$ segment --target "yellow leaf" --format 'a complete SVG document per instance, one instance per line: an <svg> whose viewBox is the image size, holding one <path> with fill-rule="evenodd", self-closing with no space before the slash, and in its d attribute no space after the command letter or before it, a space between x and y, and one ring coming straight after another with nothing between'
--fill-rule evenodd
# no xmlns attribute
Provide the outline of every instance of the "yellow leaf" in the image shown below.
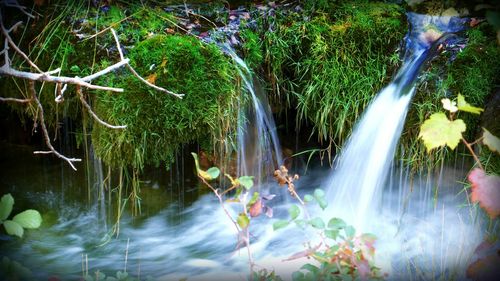
<svg viewBox="0 0 500 281"><path fill-rule="evenodd" d="M499 154L500 154L500 139L492 134L487 130L484 128L482 129L484 130L483 137L483 144L487 145L490 150Z"/></svg>
<svg viewBox="0 0 500 281"><path fill-rule="evenodd" d="M459 94L457 98L457 106L458 110L467 112L475 114L480 114L484 109L477 107L475 107L466 102L464 97L460 94Z"/></svg>
<svg viewBox="0 0 500 281"><path fill-rule="evenodd" d="M419 137L423 140L428 152L435 148L446 145L452 149L454 149L458 144L462 137L462 132L466 131L466 126L463 120L459 119L452 121L449 120L444 113L441 112L432 114L422 125L419 135Z"/></svg>

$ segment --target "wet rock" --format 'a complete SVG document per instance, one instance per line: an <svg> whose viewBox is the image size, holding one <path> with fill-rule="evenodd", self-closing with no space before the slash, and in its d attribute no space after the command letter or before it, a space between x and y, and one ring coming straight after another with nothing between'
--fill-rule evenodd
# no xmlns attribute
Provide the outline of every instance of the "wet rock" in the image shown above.
<svg viewBox="0 0 500 281"><path fill-rule="evenodd" d="M481 126L485 128L489 131L496 136L500 136L500 89L497 89L490 97L485 104L484 111L481 117Z"/></svg>

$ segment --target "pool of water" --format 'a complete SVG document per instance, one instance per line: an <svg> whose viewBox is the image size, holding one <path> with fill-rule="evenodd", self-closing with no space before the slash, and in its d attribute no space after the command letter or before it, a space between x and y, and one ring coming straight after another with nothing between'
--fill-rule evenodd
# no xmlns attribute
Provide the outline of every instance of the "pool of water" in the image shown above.
<svg viewBox="0 0 500 281"><path fill-rule="evenodd" d="M16 198L14 213L29 208L39 209L44 219L41 229L27 230L22 240L1 234L0 253L32 270L36 280L56 276L64 280L76 280L84 274L99 270L112 275L117 271L124 271L142 279L150 275L159 280L178 280L182 278L205 280L216 277L220 280L244 280L248 269L246 249L235 250L237 237L232 224L225 216L215 197L197 183L190 168L185 169L183 175L177 171L157 170L147 173L141 188L141 215L132 217L127 206L120 223L120 232L117 237L113 232L115 224L114 211L116 204L98 200L97 187L89 182L83 168L75 172L55 159L33 155L31 147L3 145L5 153L0 156L0 186L2 194L9 192ZM393 168L384 192L383 203L374 221L365 230L377 234L376 262L394 281L411 276L415 281L454 276L464 278L465 270L472 258L474 249L482 240L484 226L477 217L477 208L469 205L461 183L465 172L455 169L442 169L434 176L420 176L410 180L403 169ZM305 262L311 262L304 259L288 262L281 261L293 253L304 250L304 243L315 235L293 227L273 232L272 224L277 217L286 217L289 205L294 201L281 198L285 194L276 183L268 183L261 189L265 192L278 194L273 206L275 218L260 217L252 221L251 232L253 253L258 268L274 270L286 279ZM327 186L330 169L311 170L296 183L300 194L311 192L314 188ZM325 212L312 208L311 212L327 219L333 216L342 216L343 211L332 206Z"/></svg>

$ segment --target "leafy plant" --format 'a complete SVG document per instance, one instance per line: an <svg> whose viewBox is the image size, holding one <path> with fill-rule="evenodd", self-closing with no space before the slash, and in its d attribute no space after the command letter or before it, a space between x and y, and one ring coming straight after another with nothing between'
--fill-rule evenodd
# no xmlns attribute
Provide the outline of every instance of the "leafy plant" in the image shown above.
<svg viewBox="0 0 500 281"><path fill-rule="evenodd" d="M254 183L253 176L241 176L235 179L228 174L223 174L231 182L231 187L223 191L213 187L209 182L217 179L220 174L220 170L216 167L212 167L205 171L200 168L198 161L198 154L192 153L195 163L197 174L201 181L211 189L218 199L220 204L226 215L232 222L236 230L238 239L236 249L247 247L251 277L255 280L279 280L274 278L274 272L261 271L257 272L254 269L254 263L250 247L250 227L252 218L257 217L263 214L269 217L273 217L273 209L265 205L265 201L273 200L274 195L261 196L259 192L255 192L250 196ZM240 205L240 210L236 218L232 216L226 207L226 203L236 203ZM230 192L235 192L231 198L224 200L223 197ZM255 279L253 275L257 275L258 279Z"/></svg>
<svg viewBox="0 0 500 281"><path fill-rule="evenodd" d="M478 204L484 210L491 220L495 220L500 214L500 176L492 174L487 174L480 160L472 146L481 143L485 146L493 153L500 154L500 139L490 133L487 129L483 128L483 133L480 138L470 143L463 137L462 133L466 131L466 126L462 119L457 118L456 113L460 111L476 114L480 114L483 110L481 108L475 107L466 102L464 97L459 94L456 101L452 101L448 99L442 99L443 108L449 112L449 118L442 112L434 113L422 124L419 136L423 141L429 153L434 149L446 145L452 149L456 147L461 140L466 146L475 160L478 167L472 169L467 178L471 185L471 201ZM498 273L495 269L499 259L498 252L493 243L487 239L477 247L475 253L479 258L470 264L467 270L467 277L477 280L486 280ZM491 254L483 254L486 250L494 252ZM489 239L497 240L499 238L495 235Z"/></svg>
<svg viewBox="0 0 500 281"><path fill-rule="evenodd" d="M24 233L24 229L35 229L41 226L42 220L40 213L38 211L30 209L22 212L14 216L12 220L8 220L13 208L15 201L10 193L2 196L0 200L0 224L3 224L4 228L9 235L14 235L22 238Z"/></svg>
<svg viewBox="0 0 500 281"><path fill-rule="evenodd" d="M311 217L306 206L314 204L318 204L321 209L326 210L328 203L325 198L325 192L321 189L314 190L313 194L306 194L303 201L298 195L293 182L299 178L297 175L289 176L286 168L282 166L279 170L275 170L275 177L280 185L287 185L291 195L299 201L301 205L291 205L288 211L290 219L286 220L278 220L273 225L274 231L288 226L292 221L299 227L304 229L310 227L317 232L320 241L318 245L312 247L309 241L308 248L291 256L287 260L293 260L305 257L314 259L316 263L306 263L291 276L294 281L310 280L333 280L378 279L383 279L379 269L373 265L373 261L375 250L374 245L376 238L373 234L364 234L356 235L355 229L339 218L331 218L327 223L320 217Z"/></svg>
<svg viewBox="0 0 500 281"><path fill-rule="evenodd" d="M466 126L462 119L457 118L456 113L460 111L476 114L480 114L483 109L470 105L460 93L455 102L448 99L442 99L443 108L449 112L449 116L442 112L438 112L431 115L421 126L419 137L423 140L428 152L431 152L433 149L447 145L453 150L461 140L474 158L478 167L470 172L468 179L472 186L471 200L478 203L487 213L492 220L500 215L500 178L496 175L487 175L476 153L471 146L481 142L493 152L499 153L500 149L500 140L483 127L483 136L470 144L461 134L466 131Z"/></svg>

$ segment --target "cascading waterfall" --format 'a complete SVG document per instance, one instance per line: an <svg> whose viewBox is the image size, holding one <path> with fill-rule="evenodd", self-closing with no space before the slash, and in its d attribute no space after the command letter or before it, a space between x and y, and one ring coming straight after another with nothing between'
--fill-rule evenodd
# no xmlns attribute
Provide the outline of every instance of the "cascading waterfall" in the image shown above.
<svg viewBox="0 0 500 281"><path fill-rule="evenodd" d="M463 30L462 20L458 18L430 16L409 13L408 18L412 27L406 38L406 52L403 64L392 82L381 91L365 112L362 118L355 127L338 161L328 184L329 189L328 194L332 211L336 215L344 218L356 226L358 230L366 229L368 223L374 216L382 196L382 189L384 185L394 157L396 146L400 137L410 102L415 90L415 83L421 68L428 59L432 57L433 53L444 40L448 38L452 32ZM430 29L432 26L438 30ZM440 32L446 34L441 36Z"/></svg>
<svg viewBox="0 0 500 281"><path fill-rule="evenodd" d="M249 96L249 101L245 103L244 98L241 99L238 120L238 172L239 176L245 175L254 176L257 184L267 176L271 175L278 165L283 163L281 148L277 134L276 127L266 95L262 91L257 80L253 77L252 73L246 64L234 51L230 46L225 44L224 49L238 65L237 69L243 82L243 85Z"/></svg>

